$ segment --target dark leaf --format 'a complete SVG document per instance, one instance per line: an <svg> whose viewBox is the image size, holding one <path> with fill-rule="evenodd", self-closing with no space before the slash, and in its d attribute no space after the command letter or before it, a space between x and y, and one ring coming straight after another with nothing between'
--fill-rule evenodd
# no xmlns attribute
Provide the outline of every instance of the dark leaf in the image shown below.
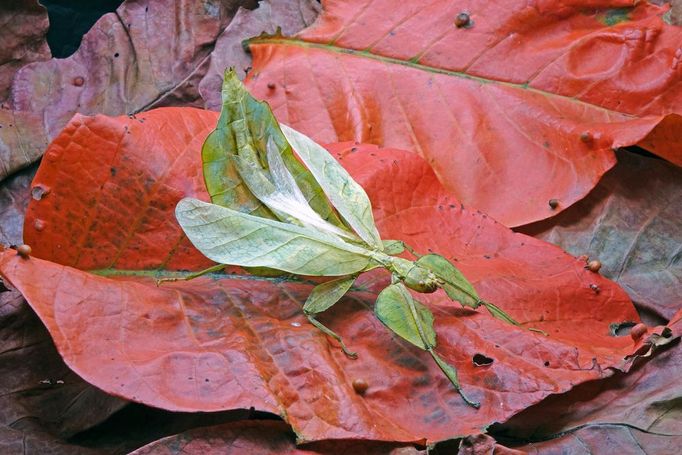
<svg viewBox="0 0 682 455"><path fill-rule="evenodd" d="M678 310L682 299L682 224L679 217L682 212L682 170L663 161L622 151L618 155L618 163L586 198L553 219L523 227L520 231L559 245L573 255L587 255L592 259L599 259L603 265L598 272L619 283L628 293L638 306L667 320Z"/></svg>
<svg viewBox="0 0 682 455"><path fill-rule="evenodd" d="M529 3L525 0L482 2L440 0L426 4L420 0L353 0L326 3L324 12L314 24L293 37L273 36L249 40L255 63L248 80L254 95L269 102L279 120L321 142L356 141L415 151L427 160L443 183L464 204L474 206L508 226L516 226L551 217L584 197L615 162L613 148L639 143L676 164L682 164L678 131L682 128L682 92L679 44L682 40L682 29L666 24L662 18L667 8L644 2L613 0ZM472 21L469 27L457 27L454 18L467 11ZM554 209L547 203L552 199L559 200Z"/></svg>

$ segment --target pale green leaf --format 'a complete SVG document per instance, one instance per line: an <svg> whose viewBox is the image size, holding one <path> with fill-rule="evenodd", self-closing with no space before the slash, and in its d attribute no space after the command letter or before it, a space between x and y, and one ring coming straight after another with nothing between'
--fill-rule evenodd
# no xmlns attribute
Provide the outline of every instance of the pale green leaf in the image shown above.
<svg viewBox="0 0 682 455"><path fill-rule="evenodd" d="M303 309L306 314L314 314L323 312L339 301L348 291L357 277L357 275L350 275L341 277L315 286L304 304Z"/></svg>
<svg viewBox="0 0 682 455"><path fill-rule="evenodd" d="M314 230L273 220L257 217L227 208L190 198L185 198L179 202L176 208L176 218L190 240L198 250L210 259L218 263L252 267L267 267L301 275L334 276L353 274L365 269L369 265L371 252L360 247L342 241L336 237Z"/></svg>
<svg viewBox="0 0 682 455"><path fill-rule="evenodd" d="M280 125L283 133L300 158L313 175L333 205L347 223L367 244L376 249L383 250L383 245L374 222L370 200L364 190L332 156L321 146L305 135L285 125Z"/></svg>
<svg viewBox="0 0 682 455"><path fill-rule="evenodd" d="M480 299L476 291L473 286L455 266L442 256L435 254L429 254L419 258L416 263L434 273L438 278L444 282L442 286L449 297L453 300L458 301L461 305L477 308L480 304Z"/></svg>
<svg viewBox="0 0 682 455"><path fill-rule="evenodd" d="M436 334L433 328L433 316L428 308L413 299L411 295L403 285L399 283L390 285L379 294L375 306L375 313L380 321L391 330L407 341L423 350L429 350L436 346Z"/></svg>

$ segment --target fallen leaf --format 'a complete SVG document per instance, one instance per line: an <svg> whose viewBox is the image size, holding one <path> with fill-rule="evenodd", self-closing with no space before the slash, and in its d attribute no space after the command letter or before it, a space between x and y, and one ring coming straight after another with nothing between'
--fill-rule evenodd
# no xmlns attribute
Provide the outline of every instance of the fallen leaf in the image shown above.
<svg viewBox="0 0 682 455"><path fill-rule="evenodd" d="M101 0L94 2L79 2L59 0L40 0L41 4L47 9L50 23L47 40L54 58L65 58L77 51L81 43L82 38L103 15L115 11L125 0Z"/></svg>
<svg viewBox="0 0 682 455"><path fill-rule="evenodd" d="M46 9L35 0L4 0L0 13L0 41L2 45L0 49L0 101L4 101L7 97L15 72L24 65L32 62L50 59L51 54L45 38L49 27L49 23Z"/></svg>
<svg viewBox="0 0 682 455"><path fill-rule="evenodd" d="M211 56L209 67L205 75L199 84L199 91L205 103L206 108L214 110L220 110L222 105L221 96L221 88L225 70L230 67L234 67L240 79L243 79L251 65L251 56L243 51L243 40L265 33L271 34L276 32L279 27L284 34L293 34L313 23L321 8L319 3L315 0L301 0L279 1L261 0L257 9L251 10L240 8L230 23L218 38Z"/></svg>
<svg viewBox="0 0 682 455"><path fill-rule="evenodd" d="M125 1L116 12L104 15L85 36L78 51L67 58L50 60L26 65L17 72L10 97L12 110L0 111L0 124L13 123L21 128L21 137L11 131L0 130L0 179L38 159L46 148L47 140L55 137L75 113L120 115L137 113L159 106L204 106L205 100L200 96L209 94L220 99L219 83L214 87L214 77L226 67L235 66L242 70L250 59L242 48L241 41L282 25L288 32L295 32L313 20L315 15L314 0L296 0L278 1L275 6L265 1L254 11L242 10L236 15L237 23L230 23L240 5L253 5L253 0L206 1L205 0Z"/></svg>
<svg viewBox="0 0 682 455"><path fill-rule="evenodd" d="M0 181L9 175L37 160L42 154L47 146L48 141L43 129L43 123L40 115L33 112L22 112L5 109L0 109Z"/></svg>
<svg viewBox="0 0 682 455"><path fill-rule="evenodd" d="M83 38L80 48L76 53L66 59L54 59L25 66L16 74L11 97L13 109L41 113L49 139L53 139L75 113L94 114L98 113L118 115L142 111L152 106L178 103L186 105L201 105L196 85L205 71L216 39L227 24L239 5L238 0L219 2L162 0L156 1L144 0L124 3L115 12L104 15Z"/></svg>
<svg viewBox="0 0 682 455"><path fill-rule="evenodd" d="M682 0L670 0L671 8L669 12L670 22L671 24L680 26L682 23Z"/></svg>
<svg viewBox="0 0 682 455"><path fill-rule="evenodd" d="M599 272L620 284L628 293L638 307L661 318L668 319L678 310L682 301L682 264L680 260L682 239L682 225L679 221L682 208L682 170L663 161L623 151L617 153L618 163L586 198L554 218L520 228L520 231L555 244L574 255L589 255L590 259L599 259L603 265Z"/></svg>
<svg viewBox="0 0 682 455"><path fill-rule="evenodd" d="M637 362L627 375L618 372L608 379L587 382L564 394L549 397L540 403L525 410L500 426L491 429L495 436L534 441L546 441L567 435L569 441L560 443L570 445L580 438L582 429L591 429L586 434L604 433L602 427L608 428L614 439L619 440L631 433L635 439L643 438L654 444L661 444L661 448L682 440L682 428L679 423L682 416L682 385L678 379L679 372L682 367L682 351L678 340L682 333L682 309L673 318L668 328L673 332L671 337L674 341L647 362ZM612 453L608 446L609 438L602 438L602 444L596 447L598 453ZM665 450L652 450L646 453L672 453ZM627 445L633 445L632 440L626 440Z"/></svg>
<svg viewBox="0 0 682 455"><path fill-rule="evenodd" d="M549 338L505 323L480 312L457 308L441 292L422 298L435 314L439 355L459 369L461 383L469 395L483 403L478 412L465 404L426 354L391 336L369 309L389 278L385 273L364 274L353 293L322 316L322 322L351 342L360 359L351 361L325 336L308 324L300 309L313 283L234 275L216 275L158 286L153 278L178 274L177 270L199 270L210 265L189 243L172 217L176 202L186 195L206 199L199 153L203 140L218 120L215 112L166 107L135 118L75 117L48 149L32 189L42 196L28 205L25 239L33 248L33 257L24 260L11 250L0 254L0 272L19 288L47 326L67 364L82 377L111 394L169 410L208 411L251 407L283 416L293 427L301 441L356 438L409 442L432 442L479 432L494 421L502 421L552 393L563 393L582 381L613 375L613 369L629 369L626 357L644 344L608 334L610 323L639 320L626 294L611 282L584 269L582 264L553 245L513 232L483 214L463 208L446 193L427 164L412 153L339 143L331 149L369 194L382 238L401 238L420 251L432 250L453 259L484 300L494 302L526 326L548 331ZM363 396L354 392L352 382L361 377L369 386ZM494 360L488 367L475 366L472 360L477 353ZM42 232L31 228L38 219L45 223ZM601 290L597 294L588 285L596 283Z"/></svg>
<svg viewBox="0 0 682 455"><path fill-rule="evenodd" d="M60 442L71 436L99 424L124 406L126 402L102 392L84 381L66 366L57 352L48 332L35 314L15 289L0 291L0 358L0 435L0 453L74 453L75 448Z"/></svg>
<svg viewBox="0 0 682 455"><path fill-rule="evenodd" d="M75 446L67 443L49 434L43 433L25 433L0 424L0 452L7 454L39 454L62 455L96 455L102 453L96 450Z"/></svg>
<svg viewBox="0 0 682 455"><path fill-rule="evenodd" d="M148 454L163 455L225 455L246 453L264 455L270 454L297 455L327 455L357 453L372 455L413 455L422 454L426 452L409 446L403 447L390 443L370 441L335 441L331 443L324 442L298 449L295 444L295 435L283 421L242 421L216 426L196 429L183 433L161 439L130 453L130 455L144 455Z"/></svg>
<svg viewBox="0 0 682 455"><path fill-rule="evenodd" d="M441 443L435 446L429 453L433 453L433 455L451 454L455 453L459 455L522 455L522 453L503 446L497 443L494 438L486 434L480 433L479 434L471 435L461 439Z"/></svg>
<svg viewBox="0 0 682 455"><path fill-rule="evenodd" d="M682 29L667 24L660 18L667 8L629 0L528 3L524 0L507 0L503 2L434 1L426 5L419 0L393 1L326 1L324 11L313 26L292 37L260 37L249 41L254 60L248 80L253 95L269 102L279 120L323 143L350 140L415 151L430 163L443 184L463 203L479 208L507 226L516 226L551 217L584 197L616 161L611 149L639 143L655 132L655 152L680 165L682 161L677 139L670 144L662 140L682 128L682 91L679 43L682 39ZM457 27L454 18L465 11L470 19L467 26ZM547 203L554 198L559 202L555 209Z"/></svg>
<svg viewBox="0 0 682 455"><path fill-rule="evenodd" d="M562 454L583 455L606 453L621 453L668 454L677 453L682 445L682 436L672 436L652 434L625 426L608 424L603 424L581 428L555 439L539 442L535 442L515 447L520 453L529 454L558 455Z"/></svg>
<svg viewBox="0 0 682 455"><path fill-rule="evenodd" d="M30 198L30 184L37 170L37 164L12 175L0 183L0 245L8 246L13 245L19 245L23 243L23 237L22 233L24 221L24 214Z"/></svg>

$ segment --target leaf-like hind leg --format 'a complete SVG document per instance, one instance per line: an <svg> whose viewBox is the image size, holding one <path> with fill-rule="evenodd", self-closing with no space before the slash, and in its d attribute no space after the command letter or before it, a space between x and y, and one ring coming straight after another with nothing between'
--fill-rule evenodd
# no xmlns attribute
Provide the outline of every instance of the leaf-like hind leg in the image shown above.
<svg viewBox="0 0 682 455"><path fill-rule="evenodd" d="M218 264L203 270L187 275L183 277L178 277L160 278L155 281L157 286L164 282L187 281L191 280L210 273L216 272L225 268L227 264Z"/></svg>
<svg viewBox="0 0 682 455"><path fill-rule="evenodd" d="M353 352L348 349L340 336L331 330L315 319L314 315L310 314L306 314L307 317L311 324L327 335L335 339L340 344L341 348L345 354L349 357L353 359L357 359L357 353Z"/></svg>
<svg viewBox="0 0 682 455"><path fill-rule="evenodd" d="M465 402L469 405L477 409L480 408L480 402L477 402L470 399L465 395L459 383L457 372L455 368L443 360L433 349L434 348L429 348L428 351L437 364L450 381Z"/></svg>

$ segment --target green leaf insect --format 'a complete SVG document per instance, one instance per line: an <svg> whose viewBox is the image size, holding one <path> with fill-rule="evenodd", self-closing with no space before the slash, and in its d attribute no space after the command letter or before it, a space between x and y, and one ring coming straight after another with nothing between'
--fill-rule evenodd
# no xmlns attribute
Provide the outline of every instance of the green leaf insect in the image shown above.
<svg viewBox="0 0 682 455"><path fill-rule="evenodd" d="M337 341L348 357L355 358L340 336L316 320L316 316L338 302L350 289L359 274L381 266L391 273L393 282L378 295L374 313L389 330L418 348L428 352L465 401L476 408L480 405L464 395L459 383L456 370L436 354L437 337L434 328L434 317L428 308L414 299L409 290L427 294L442 288L449 298L474 309L484 305L493 316L515 325L520 325L498 307L480 299L473 286L451 262L437 254L420 255L400 240L382 240L374 223L371 204L365 191L325 149L303 134L277 122L268 105L253 98L238 79L233 70L227 70L222 91L223 107L217 128L207 137L202 149L203 172L211 203L189 198L182 199L176 206L176 218L187 236L197 249L218 265L191 275L185 279L220 270L227 265L241 266L256 274L288 273L297 275L334 277L314 287L302 309L311 324ZM416 257L415 261L396 256L406 250Z"/></svg>

